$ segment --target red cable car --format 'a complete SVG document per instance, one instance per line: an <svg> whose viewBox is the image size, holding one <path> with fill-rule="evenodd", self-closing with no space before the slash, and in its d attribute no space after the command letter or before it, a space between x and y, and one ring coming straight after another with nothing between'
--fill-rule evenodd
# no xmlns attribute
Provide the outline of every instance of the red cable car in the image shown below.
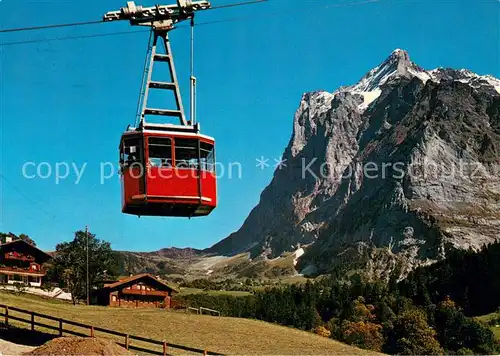
<svg viewBox="0 0 500 356"><path fill-rule="evenodd" d="M208 215L217 206L214 139L194 132L164 131L159 127L128 131L123 134L120 146L123 182L123 213L141 216L160 216L193 217Z"/></svg>
<svg viewBox="0 0 500 356"><path fill-rule="evenodd" d="M191 49L191 120L186 122L169 39L168 32L174 28L174 24L187 19L191 19L192 37L190 44L194 44L194 11L210 8L209 1L202 0L193 2L179 1L177 5L158 6L147 8L138 7L132 2L128 2L126 8L105 14L104 21L129 19L132 25L152 26L152 43L148 47L147 64L144 73L137 120L139 124L136 128L128 128L121 138L120 145L120 170L122 177L122 212L140 216L198 217L210 214L217 204L217 197L215 163L215 139L200 133L199 124L195 122L196 79L193 74L194 69L193 58L193 45ZM167 90L174 94L176 109L148 108L148 96L151 89ZM171 77L169 83L152 80L153 67L160 63L167 64ZM146 116L174 117L180 120L180 124L146 122ZM164 43L165 53L157 53L158 38Z"/></svg>

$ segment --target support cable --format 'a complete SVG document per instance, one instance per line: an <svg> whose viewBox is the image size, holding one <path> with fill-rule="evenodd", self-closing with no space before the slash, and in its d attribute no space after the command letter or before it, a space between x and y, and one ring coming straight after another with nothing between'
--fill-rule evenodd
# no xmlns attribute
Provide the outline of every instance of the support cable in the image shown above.
<svg viewBox="0 0 500 356"><path fill-rule="evenodd" d="M62 24L57 24L40 26L28 27L18 28L4 29L0 29L0 33L18 32L25 31L39 30L55 28L69 27L80 26L104 23L104 21L100 20L98 21L93 21L81 22Z"/></svg>
<svg viewBox="0 0 500 356"><path fill-rule="evenodd" d="M195 25L194 18L194 13L191 19L191 40L190 63L190 74L191 94L190 101L191 99L190 116L191 125L196 125L196 78L194 75L194 49L195 51L194 44L194 37L195 33L194 29Z"/></svg>
<svg viewBox="0 0 500 356"><path fill-rule="evenodd" d="M60 37L34 40L19 41L0 43L0 46L12 46L26 44L31 44L49 42L57 41L72 40L82 39L95 38L112 36L127 35L131 35L133 34L149 32L151 30L137 30L135 31L125 31L108 33L98 34L87 35L75 36Z"/></svg>
<svg viewBox="0 0 500 356"><path fill-rule="evenodd" d="M268 0L256 0L254 1L249 1L238 3L224 5L216 6L206 9L209 10L213 10L225 8L230 8L240 6L255 4L266 2L270 1Z"/></svg>
<svg viewBox="0 0 500 356"><path fill-rule="evenodd" d="M0 29L0 33L5 33L27 31L40 30L56 28L72 27L90 25L104 23L107 21L99 20L95 21L90 21L80 22L61 24L57 24L37 26L16 28L4 29ZM256 0L254 1L250 1L238 3L224 5L212 7L206 10L214 10L218 9L235 7L240 6L260 3L269 1L267 0Z"/></svg>
<svg viewBox="0 0 500 356"><path fill-rule="evenodd" d="M9 46L27 44L39 43L55 41L70 40L103 37L119 35L126 35L140 33L144 33L150 30L139 30L135 31L125 31L99 34L76 36L43 39L33 40L19 41L0 43L0 46ZM311 7L305 9L293 10L276 13L272 13L260 15L240 17L204 22L199 22L195 24L196 27L223 23L246 21L252 20L282 16L305 11L313 10L317 11L317 8ZM319 7L327 9L329 8L362 5L379 2L384 0L359 0L357 1L352 1L343 3L329 4L322 3ZM175 28L187 28L188 26L181 25Z"/></svg>
<svg viewBox="0 0 500 356"><path fill-rule="evenodd" d="M8 185L20 195L27 201L30 203L32 207L36 209L50 217L54 219L57 217L46 210L44 205L34 200L29 196L26 194L13 183L7 177L1 173L0 174L0 178L4 180Z"/></svg>
<svg viewBox="0 0 500 356"><path fill-rule="evenodd" d="M136 117L134 125L135 128L138 125L142 114L141 109L144 96L144 83L146 79L146 75L148 71L148 67L149 59L150 55L149 55L152 49L152 41L153 31L151 28L149 38L147 44L147 49L143 68L140 93L137 104L136 111Z"/></svg>

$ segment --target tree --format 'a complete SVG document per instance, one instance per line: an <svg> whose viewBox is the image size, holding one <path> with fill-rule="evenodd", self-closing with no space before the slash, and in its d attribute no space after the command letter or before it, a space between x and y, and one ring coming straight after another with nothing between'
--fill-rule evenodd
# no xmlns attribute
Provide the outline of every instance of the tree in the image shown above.
<svg viewBox="0 0 500 356"><path fill-rule="evenodd" d="M361 348L380 352L384 343L384 339L382 333L382 326L368 321L360 321L354 322L345 320L342 326L343 333L342 340L349 344L357 346Z"/></svg>
<svg viewBox="0 0 500 356"><path fill-rule="evenodd" d="M387 353L393 354L416 355L442 355L444 351L435 337L436 335L435 331L428 326L426 314L422 311L418 309L410 309L403 312L394 319L393 328L389 334L389 338L385 347Z"/></svg>
<svg viewBox="0 0 500 356"><path fill-rule="evenodd" d="M358 297L353 303L353 307L354 315L352 316L352 320L355 321L371 321L375 319L376 317L373 313L374 309L375 309L373 305L366 305L365 303L365 299L362 297Z"/></svg>
<svg viewBox="0 0 500 356"><path fill-rule="evenodd" d="M72 295L73 303L86 299L86 281L87 265L86 261L87 249L87 239L85 231L77 231L73 241L61 243L56 246L56 252L53 264L52 278L56 278L61 287L66 286ZM110 277L116 275L115 271L116 267L114 256L110 243L97 239L94 234L88 233L89 279L89 287L90 291L103 286L103 282Z"/></svg>
<svg viewBox="0 0 500 356"><path fill-rule="evenodd" d="M436 326L438 339L443 347L449 352L453 353L473 351L479 354L491 354L495 353L495 347L494 336L492 332L489 328L478 321L471 318L466 317L463 313L448 296L445 300L440 303L436 309L434 318Z"/></svg>
<svg viewBox="0 0 500 356"><path fill-rule="evenodd" d="M18 236L17 236L11 232L7 234L3 233L0 233L0 243L6 243L8 237L12 238L13 241L19 240L23 240L28 243L34 246L36 246L36 245L35 241L25 234L21 234Z"/></svg>
<svg viewBox="0 0 500 356"><path fill-rule="evenodd" d="M23 240L29 244L33 246L37 246L36 245L35 241L31 239L28 235L24 234L21 234L17 237L21 240Z"/></svg>
<svg viewBox="0 0 500 356"><path fill-rule="evenodd" d="M344 320L341 326L341 340L349 344L355 345L361 348L377 351L381 351L384 342L384 338L382 332L382 326L373 322L376 318L374 313L375 309L372 304L365 305L365 299L361 296L352 302L352 308L353 313L349 320Z"/></svg>

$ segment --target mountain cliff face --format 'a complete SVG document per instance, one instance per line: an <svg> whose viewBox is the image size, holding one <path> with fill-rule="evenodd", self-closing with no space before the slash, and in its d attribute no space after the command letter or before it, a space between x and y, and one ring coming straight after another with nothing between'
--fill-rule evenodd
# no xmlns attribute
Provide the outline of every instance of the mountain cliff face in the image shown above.
<svg viewBox="0 0 500 356"><path fill-rule="evenodd" d="M476 248L500 238L500 81L490 76L480 76L466 70L436 69L428 72L411 62L407 52L397 49L380 65L368 73L355 85L341 88L334 92L312 92L304 95L294 118L292 138L283 155L287 166L276 170L273 180L263 192L259 204L255 207L239 230L206 251L211 253L231 255L242 252L250 252L251 256L276 257L285 252L307 247L297 266L309 273L328 271L333 265L365 256L373 268L386 268L397 260L407 262L404 268L408 269L443 258L450 248Z"/></svg>

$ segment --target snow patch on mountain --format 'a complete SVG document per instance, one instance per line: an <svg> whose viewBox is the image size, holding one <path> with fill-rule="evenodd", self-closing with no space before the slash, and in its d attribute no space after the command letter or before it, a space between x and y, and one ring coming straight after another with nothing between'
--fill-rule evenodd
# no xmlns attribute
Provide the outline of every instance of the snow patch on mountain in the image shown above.
<svg viewBox="0 0 500 356"><path fill-rule="evenodd" d="M371 103L378 99L382 92L380 88L378 88L374 90L369 92L360 92L361 95L363 95L364 101L361 105L358 106L358 108L361 112L367 109Z"/></svg>
<svg viewBox="0 0 500 356"><path fill-rule="evenodd" d="M443 68L439 68L427 71L410 61L408 53L401 49L396 49L391 54L383 63L370 71L357 83L351 86L346 87L342 87L333 93L333 95L348 92L354 95L361 95L364 101L358 106L358 110L362 113L379 98L382 92L381 87L396 78L405 77L409 79L416 77L425 84L430 80L437 83L443 80L450 80L459 81L467 84L476 89L486 86L490 86L500 94L500 80L490 75L479 75L468 70L464 69L457 71L452 71Z"/></svg>
<svg viewBox="0 0 500 356"><path fill-rule="evenodd" d="M305 252L303 248L300 248L296 250L294 254L295 257L293 262L294 266L296 266L300 257L304 255Z"/></svg>

